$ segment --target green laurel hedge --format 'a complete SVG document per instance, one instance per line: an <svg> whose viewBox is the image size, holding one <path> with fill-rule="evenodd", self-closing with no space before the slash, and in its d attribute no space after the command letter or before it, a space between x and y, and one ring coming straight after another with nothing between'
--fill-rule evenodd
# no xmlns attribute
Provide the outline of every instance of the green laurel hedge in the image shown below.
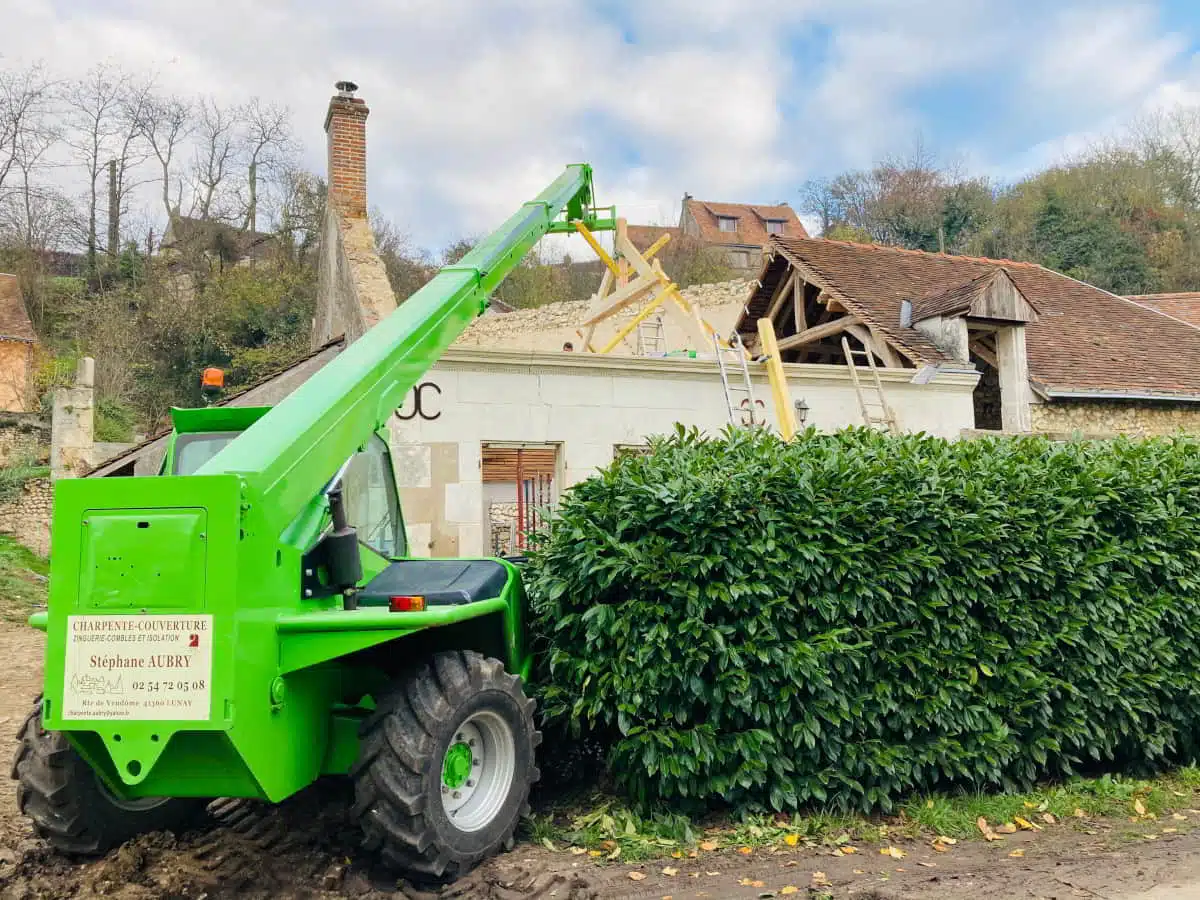
<svg viewBox="0 0 1200 900"><path fill-rule="evenodd" d="M925 436L890 437L860 429L827 436L810 431L788 446L767 434L736 431L716 440L683 431L654 443L652 455L626 457L566 493L552 525L532 554L527 575L543 662L541 698L547 719L608 737L610 771L636 801L790 809L812 803L840 808L889 808L902 793L955 786L1021 788L1040 778L1096 768L1148 769L1194 753L1200 726L1200 444L1182 438L1057 445L1035 438L949 442Z"/></svg>

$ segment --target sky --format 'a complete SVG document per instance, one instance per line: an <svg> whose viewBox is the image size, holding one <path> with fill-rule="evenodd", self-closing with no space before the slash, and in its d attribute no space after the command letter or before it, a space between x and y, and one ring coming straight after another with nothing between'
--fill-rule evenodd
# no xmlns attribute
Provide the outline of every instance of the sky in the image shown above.
<svg viewBox="0 0 1200 900"><path fill-rule="evenodd" d="M355 80L371 111L368 127L369 199L423 247L438 248L461 236L484 234L552 180L567 162L593 163L601 203L615 203L631 223L675 223L684 191L704 200L800 204L799 188L806 178L834 174L911 146L917 135L941 157L1004 182L1060 159L1148 111L1178 103L1200 103L1200 5L1191 0L1116 3L1108 0L782 0L767 4L722 0L168 0L0 0L0 66L40 60L67 78L102 60L132 71L157 71L162 89L238 102L254 95L291 108L307 165L325 171L322 123L335 80Z"/></svg>

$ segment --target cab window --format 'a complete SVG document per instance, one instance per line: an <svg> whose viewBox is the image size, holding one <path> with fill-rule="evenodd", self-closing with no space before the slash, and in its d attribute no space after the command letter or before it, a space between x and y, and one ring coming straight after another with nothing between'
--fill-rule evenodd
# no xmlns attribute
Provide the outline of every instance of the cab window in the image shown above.
<svg viewBox="0 0 1200 900"><path fill-rule="evenodd" d="M372 437L365 449L352 457L342 479L343 498L349 524L355 527L360 541L386 557L403 556L405 551L395 486L386 443L377 435Z"/></svg>

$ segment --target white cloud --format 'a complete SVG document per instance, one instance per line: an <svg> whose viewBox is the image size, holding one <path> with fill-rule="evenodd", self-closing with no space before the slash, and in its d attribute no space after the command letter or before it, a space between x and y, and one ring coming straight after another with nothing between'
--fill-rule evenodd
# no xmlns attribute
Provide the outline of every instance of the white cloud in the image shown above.
<svg viewBox="0 0 1200 900"><path fill-rule="evenodd" d="M810 173L862 165L947 121L980 117L978 109L937 104L938 89L971 77L990 82L988 128L1005 128L1004 115L1032 132L1027 160L1041 158L1135 111L1200 93L1196 71L1177 72L1182 39L1164 32L1152 6L984 0L806 0L762 9L734 0L623 1L602 6L582 0L343 0L337 4L280 0L0 0L0 18L24 60L43 58L60 74L75 76L97 61L113 58L130 71L158 70L163 88L184 94L214 94L227 103L255 95L292 107L309 167L324 170L323 115L335 79L354 78L372 110L369 126L370 199L422 243L436 247L460 235L487 231L554 177L566 162L593 161L603 202L617 202L634 221L675 221L683 191L718 200L795 201L795 188ZM994 170L1021 163L989 151L985 141L963 137L960 146L937 146L946 155L960 150Z"/></svg>

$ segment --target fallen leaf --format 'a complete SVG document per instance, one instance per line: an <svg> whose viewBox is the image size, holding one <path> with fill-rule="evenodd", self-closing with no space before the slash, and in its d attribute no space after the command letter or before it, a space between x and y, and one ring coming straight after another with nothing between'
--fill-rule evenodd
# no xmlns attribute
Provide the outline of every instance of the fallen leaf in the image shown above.
<svg viewBox="0 0 1200 900"><path fill-rule="evenodd" d="M559 852L558 848L554 844L549 838L543 838L542 843L546 848L552 852Z"/></svg>
<svg viewBox="0 0 1200 900"><path fill-rule="evenodd" d="M1016 825L1010 822L1009 823L1005 823L996 827L995 831L1000 834L1013 834L1018 830Z"/></svg>
<svg viewBox="0 0 1200 900"><path fill-rule="evenodd" d="M601 850L610 851L616 848L617 846L616 842L612 840L603 840L599 846Z"/></svg>
<svg viewBox="0 0 1200 900"><path fill-rule="evenodd" d="M1189 793L1177 791L1172 788L1171 793L1176 796L1185 797L1189 796Z"/></svg>
<svg viewBox="0 0 1200 900"><path fill-rule="evenodd" d="M917 865L929 868L936 867L937 864L935 863L923 861L918 861Z"/></svg>
<svg viewBox="0 0 1200 900"><path fill-rule="evenodd" d="M668 866L661 869L661 874L665 876L672 877L678 874L678 870L676 867Z"/></svg>
<svg viewBox="0 0 1200 900"><path fill-rule="evenodd" d="M835 857L842 857L845 855L841 849L833 850L831 855Z"/></svg>
<svg viewBox="0 0 1200 900"><path fill-rule="evenodd" d="M1029 801L1025 801L1023 805L1027 810L1033 810L1037 808L1037 805Z"/></svg>
<svg viewBox="0 0 1200 900"><path fill-rule="evenodd" d="M1163 834L1177 833L1178 829L1173 827L1171 828L1164 828L1161 830Z"/></svg>
<svg viewBox="0 0 1200 900"><path fill-rule="evenodd" d="M743 855L749 855L753 852L751 848L747 846L743 846L738 849L738 852Z"/></svg>
<svg viewBox="0 0 1200 900"><path fill-rule="evenodd" d="M1043 830L1039 825L1024 818L1019 816L1017 816L1013 818L1017 826L1023 830L1029 830L1038 831Z"/></svg>
<svg viewBox="0 0 1200 900"><path fill-rule="evenodd" d="M1086 814L1082 808L1076 808L1073 813L1073 816L1081 819L1086 817Z"/></svg>
<svg viewBox="0 0 1200 900"><path fill-rule="evenodd" d="M1146 840L1150 841L1157 840L1157 835L1149 834L1145 834L1141 836Z"/></svg>
<svg viewBox="0 0 1200 900"><path fill-rule="evenodd" d="M1057 824L1057 821L1054 815L1049 813L1044 813L1041 818L1044 823L1052 825Z"/></svg>
<svg viewBox="0 0 1200 900"><path fill-rule="evenodd" d="M799 841L798 835L794 834L787 834L784 839L785 843L789 846L796 846Z"/></svg>
<svg viewBox="0 0 1200 900"><path fill-rule="evenodd" d="M779 894L782 895L788 895L795 894L799 892L799 888L793 885L787 885L780 889Z"/></svg>
<svg viewBox="0 0 1200 900"><path fill-rule="evenodd" d="M932 847L935 852L944 853L948 851L948 849L945 845L935 841L932 843Z"/></svg>
<svg viewBox="0 0 1200 900"><path fill-rule="evenodd" d="M821 886L832 886L832 883L828 879L825 873L821 871L814 871L812 874L812 881L814 885Z"/></svg>
<svg viewBox="0 0 1200 900"><path fill-rule="evenodd" d="M976 825L978 829L985 837L991 834L992 830L986 819L982 816L977 819Z"/></svg>
<svg viewBox="0 0 1200 900"><path fill-rule="evenodd" d="M748 878L743 878L739 883L740 885L760 888L765 886L764 882L760 880L752 880Z"/></svg>
<svg viewBox="0 0 1200 900"><path fill-rule="evenodd" d="M795 860L789 860L781 865L785 868L794 867L798 865Z"/></svg>
<svg viewBox="0 0 1200 900"><path fill-rule="evenodd" d="M908 871L903 867L899 867L894 871L899 872L904 872Z"/></svg>
<svg viewBox="0 0 1200 900"><path fill-rule="evenodd" d="M711 852L717 850L719 846L717 842L709 840L700 843L699 847L702 850Z"/></svg>
<svg viewBox="0 0 1200 900"><path fill-rule="evenodd" d="M845 846L840 849L843 854L853 854L858 852L857 848L853 846Z"/></svg>
<svg viewBox="0 0 1200 900"><path fill-rule="evenodd" d="M675 859L682 859L683 857L682 852L677 850L671 853L671 857Z"/></svg>
<svg viewBox="0 0 1200 900"><path fill-rule="evenodd" d="M1146 816L1146 809L1144 805L1140 799L1135 799L1133 806L1136 813L1140 816Z"/></svg>
<svg viewBox="0 0 1200 900"><path fill-rule="evenodd" d="M606 859L610 860L615 860L619 858L621 854L621 847L618 845L607 855Z"/></svg>
<svg viewBox="0 0 1200 900"><path fill-rule="evenodd" d="M638 871L631 871L628 873L628 877L630 880L639 881L643 880L647 877L645 873Z"/></svg>
<svg viewBox="0 0 1200 900"><path fill-rule="evenodd" d="M893 846L888 846L890 847L880 849L879 853L897 859L903 858L907 855L905 851Z"/></svg>
<svg viewBox="0 0 1200 900"><path fill-rule="evenodd" d="M573 855L583 855L588 852L586 848L578 847L571 847L569 852Z"/></svg>
<svg viewBox="0 0 1200 900"><path fill-rule="evenodd" d="M865 871L860 869L854 869L852 874L860 875L865 874Z"/></svg>
<svg viewBox="0 0 1200 900"><path fill-rule="evenodd" d="M697 851L693 849L688 851L687 857L691 859L696 859L699 855Z"/></svg>
<svg viewBox="0 0 1200 900"><path fill-rule="evenodd" d="M710 876L719 876L721 873L718 871L707 871L706 870L705 875Z"/></svg>
<svg viewBox="0 0 1200 900"><path fill-rule="evenodd" d="M1186 821L1188 817L1178 813L1172 814L1172 819L1176 821Z"/></svg>
<svg viewBox="0 0 1200 900"><path fill-rule="evenodd" d="M598 850L591 850L587 852L590 857L597 858L603 855L602 851Z"/></svg>
<svg viewBox="0 0 1200 900"><path fill-rule="evenodd" d="M1021 849L1017 849L1010 852L1008 856L1012 858L1021 858L1025 856L1025 851Z"/></svg>

